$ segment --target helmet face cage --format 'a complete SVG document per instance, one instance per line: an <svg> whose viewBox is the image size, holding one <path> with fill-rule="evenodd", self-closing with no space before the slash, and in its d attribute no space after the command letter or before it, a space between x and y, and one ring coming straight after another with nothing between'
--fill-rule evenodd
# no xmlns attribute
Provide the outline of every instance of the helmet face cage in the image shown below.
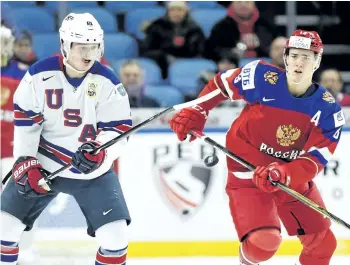
<svg viewBox="0 0 350 265"><path fill-rule="evenodd" d="M70 13L63 21L60 30L61 52L66 61L67 60L71 51L72 45L73 43L90 44L99 44L98 48L99 50L94 60L99 60L103 56L104 50L104 33L96 19L92 15L88 13L80 14Z"/></svg>
<svg viewBox="0 0 350 265"><path fill-rule="evenodd" d="M286 71L288 66L286 60L290 48L294 48L301 49L310 50L317 54L316 63L314 67L313 68L313 72L315 72L319 67L321 62L323 50L323 45L322 41L317 32L313 31L310 31L296 30L287 41L286 44L283 57L286 69Z"/></svg>

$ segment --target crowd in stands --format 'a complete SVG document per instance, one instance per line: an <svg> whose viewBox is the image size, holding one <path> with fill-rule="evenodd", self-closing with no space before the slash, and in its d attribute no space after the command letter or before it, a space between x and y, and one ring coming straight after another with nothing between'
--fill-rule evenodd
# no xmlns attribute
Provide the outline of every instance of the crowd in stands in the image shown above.
<svg viewBox="0 0 350 265"><path fill-rule="evenodd" d="M83 2L67 2L67 12L90 12L97 18L105 32L105 55L100 61L111 67L117 74L129 92L131 107L164 107L190 100L195 98L208 81L218 72L241 66L252 60L263 59L282 68L284 67L283 54L286 37L280 32L267 12L260 12L254 1L213 2L186 2L182 1L160 2L155 1L141 2ZM62 22L58 20L59 2L10 2L2 1L2 24L12 28L15 34L14 59L29 65L48 56L59 54L58 25ZM323 67L318 81L329 89L341 104L350 106L350 101L340 72L332 65ZM25 9L39 10L52 19L50 28L50 23L42 23L40 29L40 21L23 23L21 18ZM241 106L239 102L229 106Z"/></svg>

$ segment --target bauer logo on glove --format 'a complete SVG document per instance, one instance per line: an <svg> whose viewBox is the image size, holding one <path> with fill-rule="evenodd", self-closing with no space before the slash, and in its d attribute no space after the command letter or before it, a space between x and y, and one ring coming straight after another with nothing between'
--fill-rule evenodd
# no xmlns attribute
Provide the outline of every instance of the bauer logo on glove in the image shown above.
<svg viewBox="0 0 350 265"><path fill-rule="evenodd" d="M37 165L40 166L40 162L38 160L34 159L31 159L19 164L20 165L19 167L15 167L15 172L14 170L13 175L16 181L18 181L23 176L22 174L24 170L28 169Z"/></svg>
<svg viewBox="0 0 350 265"><path fill-rule="evenodd" d="M39 180L47 176L46 175L39 161L34 157L25 156L27 157L19 157L15 163L12 170L14 179L16 183L18 192L22 194L26 197L35 198L33 197L38 197L42 195L47 193L49 189L47 190L42 187L38 185Z"/></svg>

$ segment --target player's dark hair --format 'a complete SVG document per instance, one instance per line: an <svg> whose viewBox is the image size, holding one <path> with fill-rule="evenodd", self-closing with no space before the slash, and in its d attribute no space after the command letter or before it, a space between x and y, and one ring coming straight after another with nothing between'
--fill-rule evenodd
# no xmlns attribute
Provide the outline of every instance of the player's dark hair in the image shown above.
<svg viewBox="0 0 350 265"><path fill-rule="evenodd" d="M15 39L15 43L22 40L28 40L32 45L32 36L30 32L26 30L23 30L17 34L16 35Z"/></svg>

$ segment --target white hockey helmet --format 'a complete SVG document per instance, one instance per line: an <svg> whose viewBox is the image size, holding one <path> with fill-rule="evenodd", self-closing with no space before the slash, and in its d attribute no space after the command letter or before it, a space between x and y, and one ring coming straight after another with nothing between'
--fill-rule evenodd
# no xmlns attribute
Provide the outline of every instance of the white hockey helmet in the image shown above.
<svg viewBox="0 0 350 265"><path fill-rule="evenodd" d="M0 27L1 47L1 65L2 67L7 65L9 60L12 58L13 54L14 36L12 35L12 31L8 28L4 26L2 26Z"/></svg>
<svg viewBox="0 0 350 265"><path fill-rule="evenodd" d="M69 55L73 43L86 44L99 44L97 53L94 51L95 57L90 59L99 61L103 55L104 49L104 33L100 25L96 19L89 13L78 14L74 13L70 13L65 17L59 30L61 45L61 52L64 58L64 62L66 66Z"/></svg>

